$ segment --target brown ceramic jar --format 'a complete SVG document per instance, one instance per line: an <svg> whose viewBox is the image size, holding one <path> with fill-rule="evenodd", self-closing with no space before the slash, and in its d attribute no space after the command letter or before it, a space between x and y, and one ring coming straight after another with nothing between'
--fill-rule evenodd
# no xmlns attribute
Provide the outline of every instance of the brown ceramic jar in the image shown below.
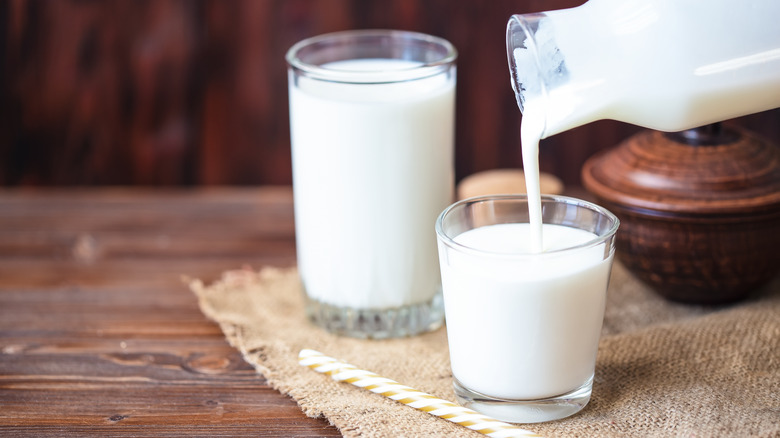
<svg viewBox="0 0 780 438"><path fill-rule="evenodd" d="M622 222L617 238L617 256L626 267L661 295L672 300L695 303L720 303L739 300L777 276L780 269L780 147L743 130L713 125L680 133L640 132L614 148L589 159L583 167L582 175L585 188L594 195L599 203L617 215Z"/></svg>

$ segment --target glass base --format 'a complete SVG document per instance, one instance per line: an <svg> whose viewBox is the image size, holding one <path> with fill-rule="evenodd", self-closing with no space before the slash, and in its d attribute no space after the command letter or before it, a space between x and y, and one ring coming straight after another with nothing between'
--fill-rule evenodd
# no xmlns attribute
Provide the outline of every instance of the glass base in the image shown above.
<svg viewBox="0 0 780 438"><path fill-rule="evenodd" d="M457 379L452 379L457 402L463 406L502 421L513 423L536 423L556 420L568 417L582 410L590 400L592 390L593 378L591 377L585 384L573 391L551 398L536 400L512 400L498 399L474 392L464 387Z"/></svg>
<svg viewBox="0 0 780 438"><path fill-rule="evenodd" d="M395 338L415 335L434 330L442 326L444 318L444 311L442 295L439 290L430 301L414 305L382 309L358 309L335 306L321 302L311 298L304 292L305 302L305 313L311 322L335 334L359 338L374 339Z"/></svg>

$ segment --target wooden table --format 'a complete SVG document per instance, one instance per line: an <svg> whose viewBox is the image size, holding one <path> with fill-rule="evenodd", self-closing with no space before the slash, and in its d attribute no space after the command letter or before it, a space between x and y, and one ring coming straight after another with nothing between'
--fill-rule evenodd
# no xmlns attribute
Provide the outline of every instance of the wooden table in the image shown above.
<svg viewBox="0 0 780 438"><path fill-rule="evenodd" d="M291 399L275 391L226 343L218 326L204 317L181 276L198 277L210 283L224 270L245 266L292 266L295 262L292 195L290 187L175 189L0 189L0 436L340 436L325 420L306 418Z"/></svg>

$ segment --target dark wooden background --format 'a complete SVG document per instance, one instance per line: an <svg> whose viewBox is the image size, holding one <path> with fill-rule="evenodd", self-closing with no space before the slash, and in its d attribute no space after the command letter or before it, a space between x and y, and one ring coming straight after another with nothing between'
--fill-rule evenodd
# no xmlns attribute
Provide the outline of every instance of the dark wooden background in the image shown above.
<svg viewBox="0 0 780 438"><path fill-rule="evenodd" d="M0 184L5 185L212 185L287 184L291 183L285 52L297 40L321 33L354 28L394 28L420 31L448 38L459 50L456 165L458 179L476 171L499 167L520 167L519 142L520 116L509 83L504 40L505 23L511 14L577 6L582 0L36 0L2 0L0 6ZM605 120L561 134L542 142L541 168L562 178L566 184L578 184L580 168L585 159L599 149L610 147L639 128ZM740 118L737 122L777 142L780 138L780 110Z"/></svg>

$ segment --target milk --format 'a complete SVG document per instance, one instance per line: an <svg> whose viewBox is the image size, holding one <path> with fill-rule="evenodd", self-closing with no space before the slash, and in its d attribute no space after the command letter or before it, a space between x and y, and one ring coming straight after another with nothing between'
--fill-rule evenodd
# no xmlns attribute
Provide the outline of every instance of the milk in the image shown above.
<svg viewBox="0 0 780 438"><path fill-rule="evenodd" d="M390 308L430 301L440 289L436 242L432 227L437 216L453 199L454 75L441 75L397 83L373 84L338 83L300 77L289 88L298 269L308 297L331 305L354 308ZM420 64L407 61L384 59L366 59L331 63L322 67L347 71L398 71L400 75Z"/></svg>
<svg viewBox="0 0 780 438"><path fill-rule="evenodd" d="M441 265L449 346L453 375L463 385L472 390L495 398L519 400L539 399L564 394L585 384L593 375L598 343L603 317L612 255L605 257L605 244L561 252L556 251L594 240L596 236L590 232L559 225L544 224L545 245L543 254L535 254L531 242L521 236L529 236L529 223L490 225L466 231L454 238L456 243L494 255L482 257L466 252L440 250Z"/></svg>
<svg viewBox="0 0 780 438"><path fill-rule="evenodd" d="M780 33L777 26L780 4L777 0L757 0L746 3L723 1L703 2L696 0L591 0L578 8L545 12L546 17L539 21L534 43L540 55L521 47L513 48L510 56L516 65L516 79L523 84L527 100L542 96L541 82L536 69L540 64L547 95L540 105L545 116L542 138L600 119L612 119L663 131L679 131L773 108L780 106Z"/></svg>
<svg viewBox="0 0 780 438"><path fill-rule="evenodd" d="M544 115L538 101L533 100L528 102L526 108L521 126L521 145L523 166L529 210L529 226L527 231L530 244L529 248L531 252L538 253L543 251L544 245L541 203L540 171L539 164L539 143L544 131Z"/></svg>

